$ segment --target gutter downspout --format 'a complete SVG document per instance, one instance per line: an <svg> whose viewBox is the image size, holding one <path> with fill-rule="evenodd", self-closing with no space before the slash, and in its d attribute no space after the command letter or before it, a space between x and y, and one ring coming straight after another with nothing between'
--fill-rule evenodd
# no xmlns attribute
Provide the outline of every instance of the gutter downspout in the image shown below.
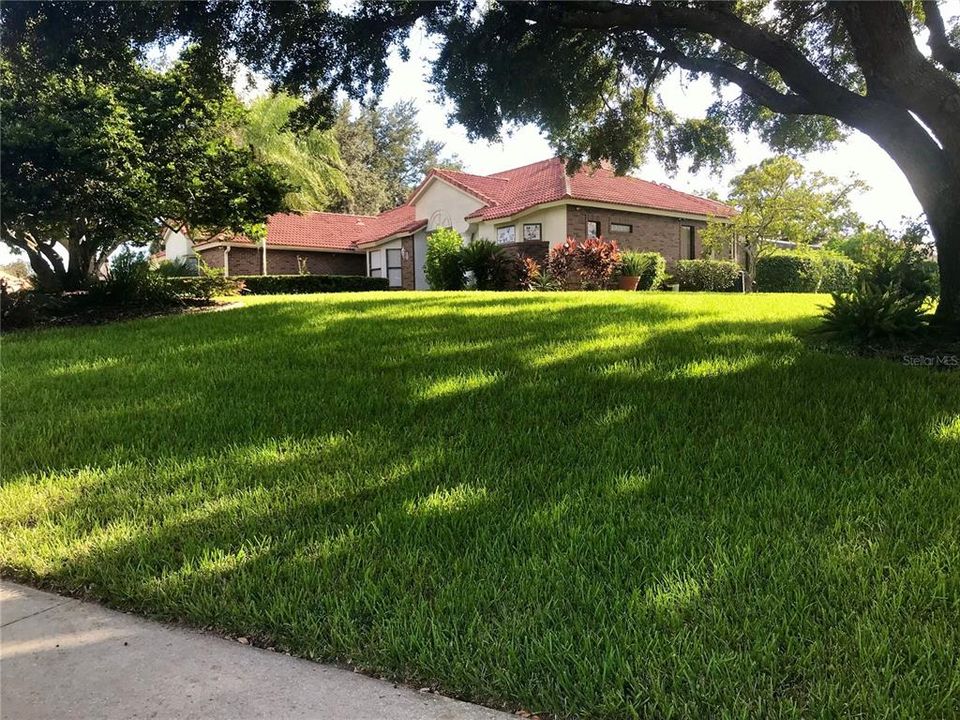
<svg viewBox="0 0 960 720"><path fill-rule="evenodd" d="M262 261L262 275L267 276L267 239L265 234L262 243L263 248Z"/></svg>
<svg viewBox="0 0 960 720"><path fill-rule="evenodd" d="M225 246L223 250L223 256L224 276L229 278L229 254L232 246Z"/></svg>

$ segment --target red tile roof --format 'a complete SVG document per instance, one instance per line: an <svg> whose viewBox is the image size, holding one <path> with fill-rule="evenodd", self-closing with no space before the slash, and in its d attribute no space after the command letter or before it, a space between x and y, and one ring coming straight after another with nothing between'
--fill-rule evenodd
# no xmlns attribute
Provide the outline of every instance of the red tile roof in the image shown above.
<svg viewBox="0 0 960 720"><path fill-rule="evenodd" d="M730 217L736 212L730 207L721 203L675 190L666 185L642 180L631 176L617 176L609 166L602 166L598 168L582 167L570 177L566 173L564 161L558 157L495 174L490 177L509 180L501 195L492 202L470 214L467 218L486 220L508 217L540 204L566 199L617 204L684 214Z"/></svg>
<svg viewBox="0 0 960 720"><path fill-rule="evenodd" d="M267 222L267 246L291 247L350 252L365 244L400 234L412 233L426 226L427 219L417 219L415 208L411 203L433 178L439 178L477 197L484 205L466 217L472 220L493 220L512 216L541 204L562 200L605 203L691 215L730 217L735 213L733 208L718 202L681 192L664 185L628 176L616 176L610 167L604 165L598 168L581 167L574 175L567 175L564 161L558 157L486 176L441 169L431 170L406 204L375 216L316 212L271 215ZM251 242L240 235L231 242Z"/></svg>
<svg viewBox="0 0 960 720"><path fill-rule="evenodd" d="M403 205L375 216L319 212L307 212L300 214L279 213L270 216L267 221L267 246L309 248L350 252L357 250L357 245L402 233L414 232L426 225L426 219L416 220L413 205ZM230 242L251 243L245 236L236 236Z"/></svg>

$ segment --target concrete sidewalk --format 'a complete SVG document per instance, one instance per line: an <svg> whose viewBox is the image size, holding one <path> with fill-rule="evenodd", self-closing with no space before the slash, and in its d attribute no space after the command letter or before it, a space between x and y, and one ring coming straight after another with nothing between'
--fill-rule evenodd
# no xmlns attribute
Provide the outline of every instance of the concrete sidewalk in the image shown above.
<svg viewBox="0 0 960 720"><path fill-rule="evenodd" d="M173 627L0 580L0 716L5 719L33 720L43 718L179 718L215 719L282 718L400 720L503 720L511 715L380 681L340 668L326 666L245 645L208 634Z"/></svg>

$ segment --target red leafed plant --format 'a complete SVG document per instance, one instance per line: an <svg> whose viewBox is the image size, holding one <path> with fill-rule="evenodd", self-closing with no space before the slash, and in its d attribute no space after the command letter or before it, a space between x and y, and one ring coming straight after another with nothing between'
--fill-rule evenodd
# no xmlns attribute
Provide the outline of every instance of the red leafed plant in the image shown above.
<svg viewBox="0 0 960 720"><path fill-rule="evenodd" d="M582 289L602 289L609 286L619 267L621 259L621 252L616 242L608 242L600 238L591 238L581 241L570 238L564 242L553 247L550 252L547 265L552 274L568 283L574 272Z"/></svg>

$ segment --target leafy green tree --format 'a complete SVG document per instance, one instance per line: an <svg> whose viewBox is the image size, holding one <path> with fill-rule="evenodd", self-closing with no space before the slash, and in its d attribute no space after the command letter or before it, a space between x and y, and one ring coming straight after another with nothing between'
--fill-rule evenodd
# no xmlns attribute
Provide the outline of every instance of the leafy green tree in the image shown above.
<svg viewBox="0 0 960 720"><path fill-rule="evenodd" d="M46 73L24 56L12 63L6 56L0 68L0 86L4 139L0 153L2 168L2 239L17 252L25 253L41 285L53 289L71 289L83 286L122 244L145 245L157 236L160 222L194 233L242 232L282 207L288 186L248 148L239 147L230 137L232 129L242 122L243 111L224 75L214 87L206 86L193 67L194 53L189 53L166 73L148 69L130 58L121 72L93 77L78 69Z"/></svg>
<svg viewBox="0 0 960 720"><path fill-rule="evenodd" d="M280 175L294 188L286 197L286 204L294 211L327 210L338 199L351 196L334 131L312 127L294 132L290 124L292 115L304 106L304 102L286 93L276 93L256 99L251 103L243 125L239 132L242 142L251 146L262 159L276 167Z"/></svg>
<svg viewBox="0 0 960 720"><path fill-rule="evenodd" d="M943 323L960 326L960 150L960 81L960 42L955 21L945 21L936 0L912 2L738 2L611 0L593 2L478 3L474 0L427 3L368 0L342 15L324 3L209 2L3 4L4 47L38 39L37 56L49 65L107 66L127 48L181 36L201 44L213 67L233 50L238 58L296 94L311 94L310 111L332 120L337 89L356 99L380 93L389 75L389 51L403 45L417 22L440 41L432 76L453 115L476 138L494 138L510 123L537 123L571 163L609 158L620 172L636 166L650 148L669 164L672 157L690 156L696 164L723 162L730 152L729 130L752 131L777 151L801 151L834 143L852 128L872 138L901 168L923 208L937 245L942 294L936 317ZM660 104L657 88L674 70L714 80L718 99L703 118L684 118ZM738 95L718 92L724 85L740 89Z"/></svg>
<svg viewBox="0 0 960 720"><path fill-rule="evenodd" d="M462 169L462 164L456 156L446 157L442 155L444 146L442 142L424 138L419 123L416 106L410 101L400 102L390 107L362 107L354 118L351 105L348 100L340 105L334 130L346 171L349 190L343 193L335 206L338 211L361 214L374 214L403 203L411 191L430 168Z"/></svg>
<svg viewBox="0 0 960 720"><path fill-rule="evenodd" d="M726 202L737 208L738 213L729 223L711 222L703 234L704 244L715 249L729 249L735 239L745 251L748 271L754 273L756 260L773 246L770 241L790 241L800 246L833 241L863 224L850 207L850 194L866 187L862 181L852 178L846 183L824 173L807 171L799 161L786 156L776 156L749 167L731 180L731 192Z"/></svg>

